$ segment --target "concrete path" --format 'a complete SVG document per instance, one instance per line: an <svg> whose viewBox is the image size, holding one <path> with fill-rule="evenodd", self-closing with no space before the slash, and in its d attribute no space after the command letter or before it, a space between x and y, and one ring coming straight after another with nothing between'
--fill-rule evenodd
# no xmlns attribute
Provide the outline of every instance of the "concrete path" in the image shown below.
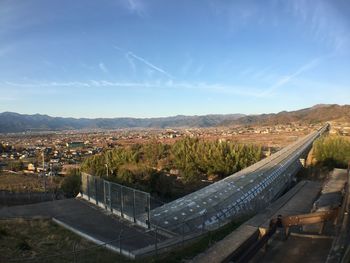
<svg viewBox="0 0 350 263"><path fill-rule="evenodd" d="M119 236L121 235L122 239L121 244L122 250L127 251L131 251L149 246L155 243L154 233L150 233L145 229L126 221L120 219L112 215L106 213L106 211L80 199L67 199L65 200L61 200L41 203L28 205L5 207L0 209L0 219L13 218L28 218L43 217L54 218L67 225L77 231L101 242L107 242L114 247L119 249ZM166 238L158 234L157 237L158 241Z"/></svg>

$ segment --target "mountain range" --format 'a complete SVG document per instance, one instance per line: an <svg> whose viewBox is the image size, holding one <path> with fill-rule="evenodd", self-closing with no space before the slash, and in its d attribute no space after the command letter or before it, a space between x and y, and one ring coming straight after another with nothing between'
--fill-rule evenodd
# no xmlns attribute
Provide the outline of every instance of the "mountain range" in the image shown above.
<svg viewBox="0 0 350 263"><path fill-rule="evenodd" d="M309 108L289 112L285 111L276 113L256 115L230 114L225 115L217 114L198 116L186 116L180 115L171 117L153 118L98 118L94 119L82 118L73 118L53 117L46 115L35 114L33 115L21 114L10 112L6 112L0 113L0 133L6 133L32 131L50 131L86 129L107 129L130 128L164 128L187 127L210 127L240 125L265 125L284 124L294 122L309 123L313 123L336 120L350 121L350 105L324 104L320 104Z"/></svg>
<svg viewBox="0 0 350 263"><path fill-rule="evenodd" d="M82 118L71 118L53 117L46 115L37 114L33 115L20 114L11 112L0 113L0 133L32 131L47 131L87 129L107 129L130 128L156 128L179 127L211 127L216 126L225 121L233 121L245 115L242 114L216 115L192 116L184 116L180 115L171 117L153 118L98 118L94 119Z"/></svg>
<svg viewBox="0 0 350 263"><path fill-rule="evenodd" d="M322 122L338 120L339 121L350 122L350 105L324 104L318 104L312 107L298 110L294 111L284 111L277 113L254 115L248 115L233 121L229 120L223 122L220 124L224 126L233 125L269 125L284 124L296 122L301 123L318 123Z"/></svg>

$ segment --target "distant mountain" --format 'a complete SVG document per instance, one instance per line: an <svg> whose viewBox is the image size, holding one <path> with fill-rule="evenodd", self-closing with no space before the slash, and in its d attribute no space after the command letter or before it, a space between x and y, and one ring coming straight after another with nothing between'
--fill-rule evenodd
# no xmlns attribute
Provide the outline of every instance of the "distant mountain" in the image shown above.
<svg viewBox="0 0 350 263"><path fill-rule="evenodd" d="M179 116L159 118L98 118L94 119L82 118L78 119L74 118L50 117L51 116L38 114L32 115L21 114L10 112L0 113L0 133L5 133L31 131L50 131L80 129L106 129L129 128L150 128L185 127L213 127L225 121L233 121L245 115L242 114L215 115L193 116Z"/></svg>
<svg viewBox="0 0 350 263"><path fill-rule="evenodd" d="M248 115L233 121L225 120L219 125L223 126L238 125L268 125L285 124L293 122L306 123L316 123L335 120L340 120L350 122L350 105L324 104L319 104L312 107L290 112L284 111L274 114Z"/></svg>
<svg viewBox="0 0 350 263"><path fill-rule="evenodd" d="M341 120L350 122L350 105L324 104L319 104L309 108L289 112L285 111L275 114L248 115L238 114L219 115L189 116L178 115L178 116L158 118L98 118L94 119L82 118L71 118L53 117L38 114L32 115L28 115L9 112L0 113L0 133L20 132L29 131L53 131L79 129L107 129L130 128L165 128L188 127L209 127L239 125L266 125L285 124L293 122L308 123L315 123L336 120Z"/></svg>

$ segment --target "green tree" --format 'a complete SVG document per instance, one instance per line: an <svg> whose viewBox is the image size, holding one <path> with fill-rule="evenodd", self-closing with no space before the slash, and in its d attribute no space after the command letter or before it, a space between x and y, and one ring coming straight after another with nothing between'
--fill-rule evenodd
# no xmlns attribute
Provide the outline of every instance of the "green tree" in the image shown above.
<svg viewBox="0 0 350 263"><path fill-rule="evenodd" d="M183 182L187 185L200 182L200 180L213 175L216 177L223 178L260 160L261 158L261 148L253 145L245 145L233 142L217 141L206 141L195 138L186 137L170 145L160 143L155 140L143 145L137 144L131 146L119 147L85 159L82 165L82 170L93 175L102 176L106 175L106 169L105 164L107 164L110 172L110 181L114 178L118 182L143 188L155 189L157 185L157 180L162 181L158 184L161 185L168 180L154 172L165 172L171 169L178 169Z"/></svg>
<svg viewBox="0 0 350 263"><path fill-rule="evenodd" d="M70 169L67 173L67 175L63 180L60 187L64 194L67 198L75 198L80 191L81 185L81 174L79 170L77 169Z"/></svg>

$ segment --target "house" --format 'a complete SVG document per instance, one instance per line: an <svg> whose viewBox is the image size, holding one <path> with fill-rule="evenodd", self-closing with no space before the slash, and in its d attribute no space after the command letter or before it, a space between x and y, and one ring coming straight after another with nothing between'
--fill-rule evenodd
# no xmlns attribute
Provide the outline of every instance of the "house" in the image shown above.
<svg viewBox="0 0 350 263"><path fill-rule="evenodd" d="M35 169L35 165L31 163L29 163L27 167L28 172L29 171L33 171L34 173Z"/></svg>

